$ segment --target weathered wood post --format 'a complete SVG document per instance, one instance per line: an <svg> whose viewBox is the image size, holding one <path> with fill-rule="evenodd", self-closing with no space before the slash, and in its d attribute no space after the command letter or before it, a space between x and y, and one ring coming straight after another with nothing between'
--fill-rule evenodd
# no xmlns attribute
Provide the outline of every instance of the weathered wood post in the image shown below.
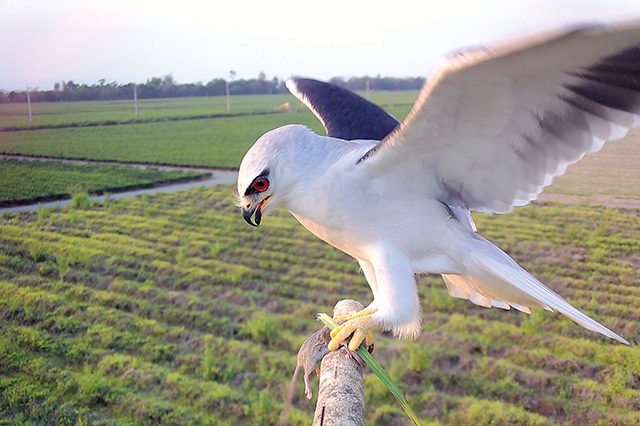
<svg viewBox="0 0 640 426"><path fill-rule="evenodd" d="M326 355L321 364L319 390L313 422L313 426L329 426L333 425L350 426L364 426L364 400L363 367L356 359L348 356L345 347ZM363 305L353 300L341 300L334 308L334 317L363 309Z"/></svg>

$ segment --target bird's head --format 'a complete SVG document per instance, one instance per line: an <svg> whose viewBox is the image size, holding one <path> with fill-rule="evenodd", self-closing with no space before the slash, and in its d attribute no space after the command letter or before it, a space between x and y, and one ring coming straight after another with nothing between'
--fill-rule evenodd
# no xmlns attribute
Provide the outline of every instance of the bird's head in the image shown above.
<svg viewBox="0 0 640 426"><path fill-rule="evenodd" d="M291 126L282 127L271 131L262 136L245 155L239 169L237 187L237 205L242 208L243 217L247 223L253 226L260 226L261 219L269 212L286 204L286 200L291 191L291 183L297 181L293 177L296 161L291 159L296 156L293 152L299 144L300 140L305 138L312 132L303 126Z"/></svg>
<svg viewBox="0 0 640 426"><path fill-rule="evenodd" d="M272 184L270 169L266 168L257 173L251 173L256 176L250 180L249 184L242 187L238 184L239 205L242 209L243 217L248 224L256 227L260 225L263 214L266 214L265 208L267 204L274 196L274 188Z"/></svg>
<svg viewBox="0 0 640 426"><path fill-rule="evenodd" d="M238 178L238 200L237 204L242 208L243 217L247 223L253 226L259 226L263 215L266 214L265 208L274 195L273 177L269 166L262 161L258 161L251 149L245 156L240 168Z"/></svg>

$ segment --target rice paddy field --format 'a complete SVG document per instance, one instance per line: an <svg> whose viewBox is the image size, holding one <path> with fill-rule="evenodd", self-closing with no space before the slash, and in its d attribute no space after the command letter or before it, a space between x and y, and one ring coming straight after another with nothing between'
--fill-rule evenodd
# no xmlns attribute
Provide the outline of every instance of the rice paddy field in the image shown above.
<svg viewBox="0 0 640 426"><path fill-rule="evenodd" d="M43 113L35 115L34 122L47 121L58 123L59 128L0 132L0 153L52 157L179 165L237 168L243 155L256 139L268 130L287 124L304 124L319 132L323 132L322 126L312 114L290 95L258 95L254 96L233 97L233 108L237 108L247 115L226 115L226 101L223 97L153 100L141 107L141 111L150 110L149 114L161 114L162 120L132 122L122 119L123 114L133 115L132 104L127 105L127 113L121 101L99 102L87 102L90 107L85 111L80 103L37 104ZM390 112L398 117L404 117L417 96L417 92L372 93L372 100L378 102ZM10 104L0 104L0 119L17 127L18 119L13 115L20 105ZM225 114L212 118L192 118L209 111L207 104L212 104L212 112L224 108ZM97 123L101 120L110 125L90 126L77 125L89 120L83 114L92 115ZM289 101L292 109L287 112L276 112L275 108Z"/></svg>
<svg viewBox="0 0 640 426"><path fill-rule="evenodd" d="M134 102L130 101L90 101L84 102L32 103L33 120L30 126L28 118L28 107L24 104L5 104L1 106L0 126L3 130L55 127L80 127L104 124L110 125L136 122ZM174 120L227 115L226 97L197 97L189 98L147 99L138 101L139 116L138 121ZM295 100L291 95L273 95L269 96L233 96L232 114L271 113L280 105Z"/></svg>
<svg viewBox="0 0 640 426"><path fill-rule="evenodd" d="M29 124L28 108L27 104L0 104L0 131L35 128L58 127L76 127L104 125L126 124L136 122L133 100L128 101L106 101L43 103L32 103L33 122ZM226 97L204 97L153 99L138 100L139 122L150 122L164 120L176 120L243 115L277 113L280 107L288 102L293 111L303 110L298 100L290 94L281 95L250 95L232 96L231 101L231 111L227 111ZM394 114L400 112L400 116L404 116L401 110L408 110L417 97L418 91L401 91L397 92L371 92L371 101L395 110Z"/></svg>
<svg viewBox="0 0 640 426"><path fill-rule="evenodd" d="M203 177L208 174L200 172L162 171L154 168L140 169L130 167L111 165L73 164L54 162L28 161L21 161L13 159L0 159L0 206L30 203L45 200L67 198L72 193L81 191L94 194L99 194L110 191L122 191L127 189L149 187L160 183L184 181Z"/></svg>
<svg viewBox="0 0 640 426"><path fill-rule="evenodd" d="M322 124L291 95L259 95L255 96L233 96L232 101L232 114L226 114L226 101L224 97L161 99L140 101L140 121L133 120L133 103L120 101L98 102L33 103L34 125L31 129L24 126L26 104L0 104L0 126L28 129L17 131L0 131L0 153L12 155L164 165L194 166L236 169L243 155L256 139L269 130L287 124L304 124L319 132L323 132ZM34 185L29 173L15 173L15 165L9 172L6 162L0 174L11 181L10 187L0 193L0 203L5 204L59 197L63 188L51 189L51 184L42 178L39 185ZM395 116L404 117L417 96L417 92L374 92L371 97ZM90 183L92 189L101 191L148 185L148 181L141 177L137 180L129 173L130 179L123 183L121 170L102 167L99 173L104 184ZM64 178L65 186L85 183L82 175L76 174L77 182L69 182L74 174L66 173ZM179 178L166 173L157 177L156 182ZM277 108L288 101L291 108L283 112ZM51 169L56 166L49 164L38 167ZM23 166L33 171L35 165ZM60 172L49 170L49 175Z"/></svg>
<svg viewBox="0 0 640 426"><path fill-rule="evenodd" d="M317 327L315 313L329 312L338 300L349 297L368 304L372 295L354 260L313 237L283 210L265 218L259 229L247 226L233 202L233 187L227 185L184 191L0 215L0 425L277 425L300 345ZM539 202L505 215L474 215L480 233L500 246L523 266L579 308L629 340L632 346L621 345L588 331L557 314L535 309L530 316L517 312L483 308L449 297L440 276L419 277L419 292L425 319L422 335L415 341L399 341L377 332L375 356L401 388L424 424L432 426L492 425L640 425L640 210L593 205L588 198L602 193L619 199L639 199L634 160L638 153L637 131L623 141L607 145L603 151L582 161L549 188L561 195L580 195L587 201L577 204ZM236 167L245 151L259 135L286 120L322 128L307 110L284 113L7 132L0 132L0 151L72 158L118 156L121 161L190 164L200 160L212 166ZM390 393L371 373L365 375L366 425L411 425ZM289 424L310 425L315 405L305 399L301 379L296 388ZM383 105L400 118L409 110L411 101L393 100L393 94L383 94ZM61 113L60 122L73 123L74 119Z"/></svg>

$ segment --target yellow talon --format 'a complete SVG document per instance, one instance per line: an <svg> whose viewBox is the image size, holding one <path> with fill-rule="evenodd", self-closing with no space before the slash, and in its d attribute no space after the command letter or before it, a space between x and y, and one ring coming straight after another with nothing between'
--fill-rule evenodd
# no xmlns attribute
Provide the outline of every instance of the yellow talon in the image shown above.
<svg viewBox="0 0 640 426"><path fill-rule="evenodd" d="M355 351L364 340L369 348L373 343L373 336L370 330L375 324L372 315L377 309L367 308L357 312L352 312L346 315L339 316L334 319L337 321L347 321L330 332L332 339L329 343L328 348L333 351L338 349L346 340L349 336L353 335L348 346L350 351Z"/></svg>
<svg viewBox="0 0 640 426"><path fill-rule="evenodd" d="M377 312L377 308L366 308L360 311L353 311L345 315L341 315L334 317L334 320L338 322L346 321L361 317L368 316L370 316L376 312Z"/></svg>
<svg viewBox="0 0 640 426"><path fill-rule="evenodd" d="M344 315L340 315L336 316L333 318L336 322L341 323L345 322L346 321L357 317L358 313L357 311L352 311L349 313Z"/></svg>
<svg viewBox="0 0 640 426"><path fill-rule="evenodd" d="M365 345L370 352L374 349L372 347L374 343L373 335L371 331L372 330L367 330L365 341Z"/></svg>

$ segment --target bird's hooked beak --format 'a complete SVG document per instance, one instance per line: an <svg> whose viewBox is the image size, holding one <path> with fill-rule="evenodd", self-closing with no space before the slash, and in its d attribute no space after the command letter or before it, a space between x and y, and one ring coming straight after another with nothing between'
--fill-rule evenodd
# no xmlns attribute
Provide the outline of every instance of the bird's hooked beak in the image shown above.
<svg viewBox="0 0 640 426"><path fill-rule="evenodd" d="M262 209L266 203L270 200L273 194L263 199L258 205L257 207L251 208L243 208L243 218L249 225L257 227L260 225L262 216Z"/></svg>

